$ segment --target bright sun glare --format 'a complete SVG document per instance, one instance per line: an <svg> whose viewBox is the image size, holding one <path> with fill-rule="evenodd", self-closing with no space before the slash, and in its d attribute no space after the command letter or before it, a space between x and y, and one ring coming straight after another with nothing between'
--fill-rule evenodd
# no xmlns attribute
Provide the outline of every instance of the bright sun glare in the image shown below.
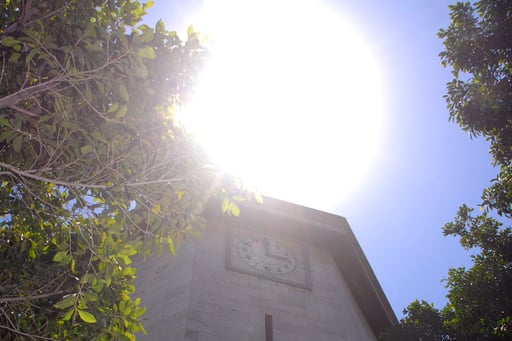
<svg viewBox="0 0 512 341"><path fill-rule="evenodd" d="M199 21L199 29L213 36L211 57L193 100L183 116L184 123L220 167L242 178L247 185L255 187L263 194L320 209L327 209L344 200L362 179L376 153L381 119L381 99L377 68L369 50L347 22L313 0L309 1L225 1L216 0L207 2Z"/></svg>

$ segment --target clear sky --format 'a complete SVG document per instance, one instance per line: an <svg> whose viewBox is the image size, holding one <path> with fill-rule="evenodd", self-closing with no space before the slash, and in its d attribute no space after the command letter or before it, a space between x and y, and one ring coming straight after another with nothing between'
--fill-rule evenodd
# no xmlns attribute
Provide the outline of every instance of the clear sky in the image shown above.
<svg viewBox="0 0 512 341"><path fill-rule="evenodd" d="M427 1L325 0L324 4L331 11L344 19L368 48L378 67L382 100L382 122L378 136L376 152L363 176L349 193L343 193L343 189L334 185L321 187L313 196L325 194L339 199L329 204L318 202L310 206L346 217L398 317L402 317L402 309L415 298L424 299L440 308L444 307L446 290L440 279L447 277L448 267L469 266L470 257L453 237L443 237L441 227L454 217L460 204L478 206L483 188L487 186L496 173L491 166L487 143L481 139L473 140L455 124L448 121L448 114L443 97L446 82L450 80L450 71L441 67L438 55L443 46L435 34L441 28L446 28L449 22L448 6L452 1L433 0ZM161 17L169 28L183 34L189 24L195 24L203 5L201 1L171 1L157 0L146 20L151 24ZM304 182L312 182L322 174L311 174ZM262 26L267 24L263 13L260 21ZM372 102L372 94L368 93L366 101ZM289 15L294 16L294 9L290 7ZM313 23L304 21L305 28ZM238 8L233 10L232 16L236 16Z"/></svg>

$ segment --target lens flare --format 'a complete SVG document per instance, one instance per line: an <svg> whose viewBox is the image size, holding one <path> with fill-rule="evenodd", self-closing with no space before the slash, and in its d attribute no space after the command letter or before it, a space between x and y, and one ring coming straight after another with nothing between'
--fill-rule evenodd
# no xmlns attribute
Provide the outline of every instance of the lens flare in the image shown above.
<svg viewBox="0 0 512 341"><path fill-rule="evenodd" d="M192 101L183 114L184 123L220 167L239 176L250 186L254 186L264 194L311 207L327 209L345 199L363 178L377 151L381 121L381 98L378 69L369 49L346 20L313 1L216 1L206 2L204 11L198 20L204 24L199 27L213 37L211 56Z"/></svg>

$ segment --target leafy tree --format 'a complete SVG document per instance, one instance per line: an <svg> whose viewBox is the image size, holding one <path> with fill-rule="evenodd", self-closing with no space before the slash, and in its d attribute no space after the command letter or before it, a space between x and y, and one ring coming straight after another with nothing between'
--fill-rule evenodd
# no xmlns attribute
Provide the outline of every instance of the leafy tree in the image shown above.
<svg viewBox="0 0 512 341"><path fill-rule="evenodd" d="M405 317L401 320L399 325L381 334L381 339L390 341L411 340L510 340L512 333L512 236L510 228L503 228L501 222L489 216L485 213L477 216L472 216L472 209L464 205L460 209L454 222L446 224L443 228L444 235L451 235L459 237L462 247L466 249L476 249L480 252L472 256L473 264L471 268L453 268L449 270L447 280L448 296L448 304L440 311L425 302L414 301L404 311Z"/></svg>
<svg viewBox="0 0 512 341"><path fill-rule="evenodd" d="M135 269L130 265L135 254L146 255L165 249L172 253L185 237L196 234L202 223L200 215L204 202L217 190L227 196L239 190L238 184L226 181L219 185L215 169L207 166L206 158L175 120L175 113L194 84L197 72L207 54L191 27L185 42L158 22L154 28L139 23L150 3L142 4L135 0L57 0L51 1L7 0L0 4L0 308L0 340L133 340L135 332L144 330L139 320L144 311L138 299L133 298ZM222 210L237 214L238 207L227 198Z"/></svg>
<svg viewBox="0 0 512 341"><path fill-rule="evenodd" d="M422 341L433 341L450 340L450 339L443 325L443 320L440 311L436 309L425 301L420 301L416 300L409 304L407 308L403 311L404 317L400 321L399 325L379 335L381 340L396 341L421 340Z"/></svg>
<svg viewBox="0 0 512 341"><path fill-rule="evenodd" d="M490 152L496 165L500 167L500 174L493 180L494 184L483 192L483 207L489 210L496 210L498 214L510 218L512 217L512 173L511 169L512 155L512 3L506 0L483 0L473 4L461 3L451 6L451 23L447 30L440 30L438 36L444 40L445 49L440 55L443 65L451 67L454 78L448 85L448 91L446 98L451 119L458 123L462 129L469 132L472 137L481 135L490 142Z"/></svg>
<svg viewBox="0 0 512 341"><path fill-rule="evenodd" d="M512 335L512 241L509 228L505 228L501 225L512 216L512 2L505 0L484 0L473 3L458 3L450 7L451 25L437 34L444 40L445 49L440 55L443 65L451 67L454 78L447 86L448 90L446 97L451 120L456 122L473 137L481 135L490 142L490 152L495 165L499 167L499 173L490 187L484 190L482 197L481 215L471 216L472 210L463 204L454 221L445 225L443 229L445 235L459 236L461 244L465 249L475 248L481 252L473 257L473 266L469 269L450 269L447 283L449 304L445 309L447 313L445 324L456 331L459 339L477 340L482 339L510 339Z"/></svg>
<svg viewBox="0 0 512 341"><path fill-rule="evenodd" d="M497 162L503 164L510 164L512 156L512 105L510 101L512 85L512 12L512 6L509 0L483 0L472 4L468 2L450 6L451 14L451 24L446 30L442 29L438 34L444 41L445 49L440 55L443 65L451 67L454 78L448 85L448 92L446 96L450 117L473 136L483 135L491 142L491 153Z"/></svg>
<svg viewBox="0 0 512 341"><path fill-rule="evenodd" d="M502 223L484 213L474 218L471 214L472 210L466 206L462 206L459 210L456 220L445 225L443 234L458 236L462 246L466 249L477 248L480 252L472 257L474 265L469 269L462 268L450 269L447 282L449 304L445 307L445 325L450 329L456 332L457 339L470 340L509 340L512 336L512 236L510 228L502 228Z"/></svg>
<svg viewBox="0 0 512 341"><path fill-rule="evenodd" d="M459 237L462 248L476 250L477 254L472 256L473 264L471 268L450 268L446 282L448 290L448 303L441 312L415 300L404 312L406 316L397 327L382 336L384 340L431 340L430 330L440 331L445 339L468 340L512 340L512 236L510 227L502 227L512 216L512 3L508 0L483 0L472 3L460 2L450 7L451 24L446 30L441 29L438 35L444 42L445 50L440 53L442 65L451 67L454 79L448 83L446 98L451 119L459 124L463 130L468 131L471 137L484 136L490 143L490 152L495 165L499 167L499 173L491 186L483 191L480 215L472 215L473 210L465 205L461 206L454 221L443 226L443 234ZM439 330L440 320L443 326Z"/></svg>
<svg viewBox="0 0 512 341"><path fill-rule="evenodd" d="M512 2L505 0L482 0L474 3L460 2L450 7L451 24L446 30L441 29L438 35L444 42L445 50L440 53L442 65L451 67L454 79L448 83L446 99L451 120L456 122L473 137L482 135L490 142L490 152L495 165L499 167L499 173L490 187L484 190L482 197L481 214L473 216L470 208L465 205L461 206L454 221L443 226L444 235L459 236L462 247L467 250L475 249L479 252L472 257L473 265L470 269L460 268L450 269L447 277L448 303L441 312L426 303L415 301L404 310L405 318L401 320L400 325L382 335L382 340L430 340L434 339L479 340L508 340L512 338L512 240L511 229L502 227L503 222L512 217L512 11ZM432 337L432 331L441 336Z"/></svg>

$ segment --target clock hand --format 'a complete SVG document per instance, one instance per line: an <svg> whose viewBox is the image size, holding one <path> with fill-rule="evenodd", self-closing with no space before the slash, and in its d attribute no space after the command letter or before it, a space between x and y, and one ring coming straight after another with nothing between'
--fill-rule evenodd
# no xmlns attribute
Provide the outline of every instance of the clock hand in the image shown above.
<svg viewBox="0 0 512 341"><path fill-rule="evenodd" d="M285 261L290 262L290 258L288 257L283 256L279 255L271 254L270 253L265 256L276 259Z"/></svg>
<svg viewBox="0 0 512 341"><path fill-rule="evenodd" d="M263 238L262 242L264 246L265 256L280 260L286 261L290 261L290 258L286 256L279 255L272 252L270 246L270 242L267 238Z"/></svg>
<svg viewBox="0 0 512 341"><path fill-rule="evenodd" d="M269 248L269 242L267 238L263 238L262 242L264 246L265 254L266 256L270 255Z"/></svg>

